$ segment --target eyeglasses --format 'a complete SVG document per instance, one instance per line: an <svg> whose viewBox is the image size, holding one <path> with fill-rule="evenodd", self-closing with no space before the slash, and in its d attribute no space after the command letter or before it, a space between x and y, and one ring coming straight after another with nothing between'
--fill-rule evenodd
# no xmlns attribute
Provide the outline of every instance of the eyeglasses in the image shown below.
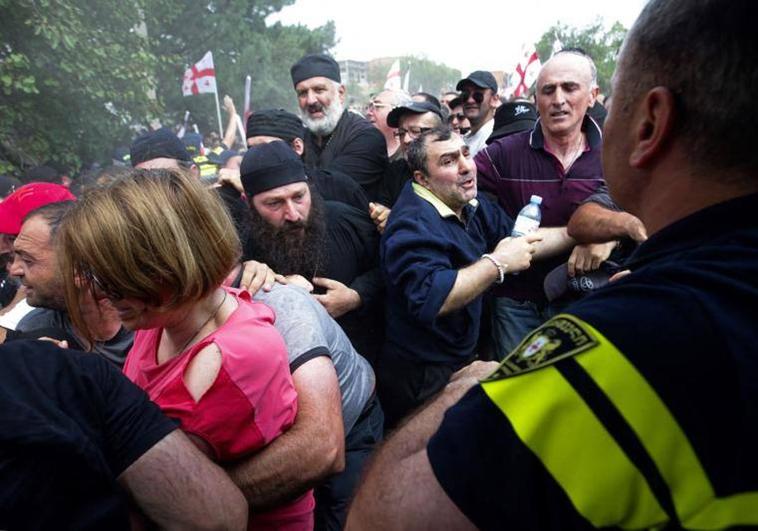
<svg viewBox="0 0 758 531"><path fill-rule="evenodd" d="M366 108L367 110L372 111L376 110L376 109L388 107L392 107L392 105L385 103L371 101L367 104Z"/></svg>
<svg viewBox="0 0 758 531"><path fill-rule="evenodd" d="M468 98L473 98L477 104L481 104L485 97L484 93L479 91L473 92L465 91L461 93L461 97L465 103L470 99Z"/></svg>
<svg viewBox="0 0 758 531"><path fill-rule="evenodd" d="M466 117L464 113L458 113L454 114L450 114L448 117L448 121L449 123L456 119L459 121L463 121Z"/></svg>
<svg viewBox="0 0 758 531"><path fill-rule="evenodd" d="M415 139L420 135L434 128L429 127L413 127L413 126L407 129L399 128L394 134L395 136L402 139L407 135Z"/></svg>
<svg viewBox="0 0 758 531"><path fill-rule="evenodd" d="M108 299L117 301L123 299L124 297L120 292L100 281L96 275L89 270L82 271L83 278L93 286L98 291L105 295Z"/></svg>

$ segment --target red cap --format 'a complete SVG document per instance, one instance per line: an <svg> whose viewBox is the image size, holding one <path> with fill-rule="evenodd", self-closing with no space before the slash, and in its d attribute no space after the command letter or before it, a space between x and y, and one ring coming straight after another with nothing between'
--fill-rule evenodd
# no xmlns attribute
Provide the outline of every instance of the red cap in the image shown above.
<svg viewBox="0 0 758 531"><path fill-rule="evenodd" d="M65 187L57 184L36 182L23 186L8 196L0 204L0 233L17 235L20 231L23 220L27 214L36 209L51 203L66 201L75 201L76 197Z"/></svg>

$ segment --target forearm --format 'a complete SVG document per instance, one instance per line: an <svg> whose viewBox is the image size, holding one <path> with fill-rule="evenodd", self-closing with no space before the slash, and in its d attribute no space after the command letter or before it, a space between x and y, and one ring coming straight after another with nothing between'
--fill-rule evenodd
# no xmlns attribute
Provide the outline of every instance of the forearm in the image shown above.
<svg viewBox="0 0 758 531"><path fill-rule="evenodd" d="M481 258L472 264L458 271L453 287L444 302L438 313L438 317L459 309L467 305L486 290L494 282L499 278L499 274L498 269L493 262L485 258Z"/></svg>
<svg viewBox="0 0 758 531"><path fill-rule="evenodd" d="M233 149L234 144L237 131L237 116L236 112L228 112L228 122L224 134L223 143L227 149Z"/></svg>
<svg viewBox="0 0 758 531"><path fill-rule="evenodd" d="M594 203L585 203L578 208L572 216L567 227L568 234L580 243L602 243L626 237L633 237L629 228L636 224L637 219L629 213L611 210Z"/></svg>
<svg viewBox="0 0 758 531"><path fill-rule="evenodd" d="M536 249L534 256L534 260L539 260L569 252L577 242L568 234L566 227L548 227L546 228L541 228L536 232L542 239L534 244Z"/></svg>

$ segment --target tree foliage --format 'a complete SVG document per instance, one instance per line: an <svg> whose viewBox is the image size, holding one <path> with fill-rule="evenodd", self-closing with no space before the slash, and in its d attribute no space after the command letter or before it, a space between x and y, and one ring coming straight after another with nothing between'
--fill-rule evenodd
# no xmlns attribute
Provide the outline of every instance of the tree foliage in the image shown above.
<svg viewBox="0 0 758 531"><path fill-rule="evenodd" d="M227 92L242 106L245 75L250 74L253 80L252 108L276 106L293 108L295 104L288 67L305 53L329 50L334 44L334 26L330 23L314 31L302 26L266 25L266 18L295 0L213 0L202 2L185 2L173 0L0 0L0 114L0 171L16 170L50 161L74 170L91 161L106 160L115 145L128 144L137 129L156 119L167 125L175 124L188 108L204 134L218 127L213 95L181 96L182 73L209 50L213 51L220 97Z"/></svg>
<svg viewBox="0 0 758 531"><path fill-rule="evenodd" d="M627 31L625 27L619 22L615 22L610 29L606 30L601 20L597 19L594 23L582 28L577 28L558 23L547 30L540 39L536 47L540 60L544 63L551 55L554 42L559 40L563 48L572 47L580 47L592 57L596 65L598 73L598 83L603 93L608 93L610 89L610 80L615 68L617 55Z"/></svg>

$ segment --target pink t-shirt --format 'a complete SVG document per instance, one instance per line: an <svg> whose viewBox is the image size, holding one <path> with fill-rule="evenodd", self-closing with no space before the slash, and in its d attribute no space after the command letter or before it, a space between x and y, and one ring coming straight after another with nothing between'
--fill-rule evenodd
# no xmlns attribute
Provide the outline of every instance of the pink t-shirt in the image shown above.
<svg viewBox="0 0 758 531"><path fill-rule="evenodd" d="M223 288L237 300L238 307L222 326L179 355L161 364L157 364L157 349L163 329L140 330L136 332L133 346L127 357L123 371L126 376L143 389L168 417L178 420L184 432L204 440L218 462L232 461L258 451L293 425L297 409L296 394L289 371L286 347L281 337L274 327L274 312L264 304L253 302L247 292L231 288ZM262 529L302 530L312 528L313 495L311 491L297 500L266 513L250 514L249 528ZM215 343L222 355L222 365L216 380L197 403L185 387L183 375L194 356L210 343Z"/></svg>

